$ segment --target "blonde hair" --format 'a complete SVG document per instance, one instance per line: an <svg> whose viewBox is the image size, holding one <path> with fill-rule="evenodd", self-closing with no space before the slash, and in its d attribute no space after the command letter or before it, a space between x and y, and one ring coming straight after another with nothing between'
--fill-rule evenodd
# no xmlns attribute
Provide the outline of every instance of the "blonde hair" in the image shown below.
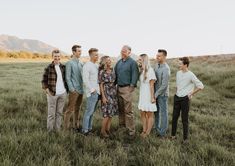
<svg viewBox="0 0 235 166"><path fill-rule="evenodd" d="M148 55L146 54L141 54L140 56L143 60L142 65L142 69L141 73L144 73L144 82L147 78L147 73L150 66L149 61Z"/></svg>

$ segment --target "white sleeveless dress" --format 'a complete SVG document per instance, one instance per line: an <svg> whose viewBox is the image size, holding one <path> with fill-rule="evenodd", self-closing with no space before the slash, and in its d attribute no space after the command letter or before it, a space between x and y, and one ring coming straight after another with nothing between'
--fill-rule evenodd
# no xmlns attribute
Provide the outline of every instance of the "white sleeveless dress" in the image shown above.
<svg viewBox="0 0 235 166"><path fill-rule="evenodd" d="M151 100L151 95L150 84L150 80L156 80L156 76L154 71L152 67L151 66L148 70L147 74L147 78L148 79L144 80L144 73L141 73L139 80L140 82L139 99L138 108L139 110L144 111L154 112L157 111L156 103L152 103Z"/></svg>

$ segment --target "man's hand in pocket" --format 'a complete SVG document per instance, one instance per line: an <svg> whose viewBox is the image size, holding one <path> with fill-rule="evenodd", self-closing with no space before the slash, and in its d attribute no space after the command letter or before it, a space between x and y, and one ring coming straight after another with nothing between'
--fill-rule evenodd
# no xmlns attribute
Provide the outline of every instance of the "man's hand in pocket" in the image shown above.
<svg viewBox="0 0 235 166"><path fill-rule="evenodd" d="M45 90L46 94L48 94L49 96L53 96L52 95L49 89L48 88Z"/></svg>

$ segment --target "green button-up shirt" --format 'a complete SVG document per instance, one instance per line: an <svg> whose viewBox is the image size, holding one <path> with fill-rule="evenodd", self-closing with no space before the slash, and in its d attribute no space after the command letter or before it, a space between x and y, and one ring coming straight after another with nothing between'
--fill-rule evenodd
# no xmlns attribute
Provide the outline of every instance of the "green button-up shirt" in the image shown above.
<svg viewBox="0 0 235 166"><path fill-rule="evenodd" d="M70 92L75 90L76 91L80 94L83 94L83 87L82 72L83 64L78 58L74 57L71 60L66 63L66 80L68 87L68 88Z"/></svg>

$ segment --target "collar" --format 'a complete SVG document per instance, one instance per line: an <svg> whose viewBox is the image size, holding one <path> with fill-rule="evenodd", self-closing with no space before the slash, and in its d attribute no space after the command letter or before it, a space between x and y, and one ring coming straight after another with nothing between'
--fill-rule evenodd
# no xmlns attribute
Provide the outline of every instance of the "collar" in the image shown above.
<svg viewBox="0 0 235 166"><path fill-rule="evenodd" d="M76 61L80 62L79 58L73 56L72 60L73 59L75 61Z"/></svg>
<svg viewBox="0 0 235 166"><path fill-rule="evenodd" d="M55 67L56 64L55 64L53 60L52 63L50 65L51 67ZM60 68L61 67L61 63L59 63Z"/></svg>
<svg viewBox="0 0 235 166"><path fill-rule="evenodd" d="M122 62L125 62L130 59L130 56L128 56L124 61L123 57L122 60L121 58Z"/></svg>
<svg viewBox="0 0 235 166"><path fill-rule="evenodd" d="M158 64L158 68L160 68L166 65L166 63L160 64L159 62Z"/></svg>

